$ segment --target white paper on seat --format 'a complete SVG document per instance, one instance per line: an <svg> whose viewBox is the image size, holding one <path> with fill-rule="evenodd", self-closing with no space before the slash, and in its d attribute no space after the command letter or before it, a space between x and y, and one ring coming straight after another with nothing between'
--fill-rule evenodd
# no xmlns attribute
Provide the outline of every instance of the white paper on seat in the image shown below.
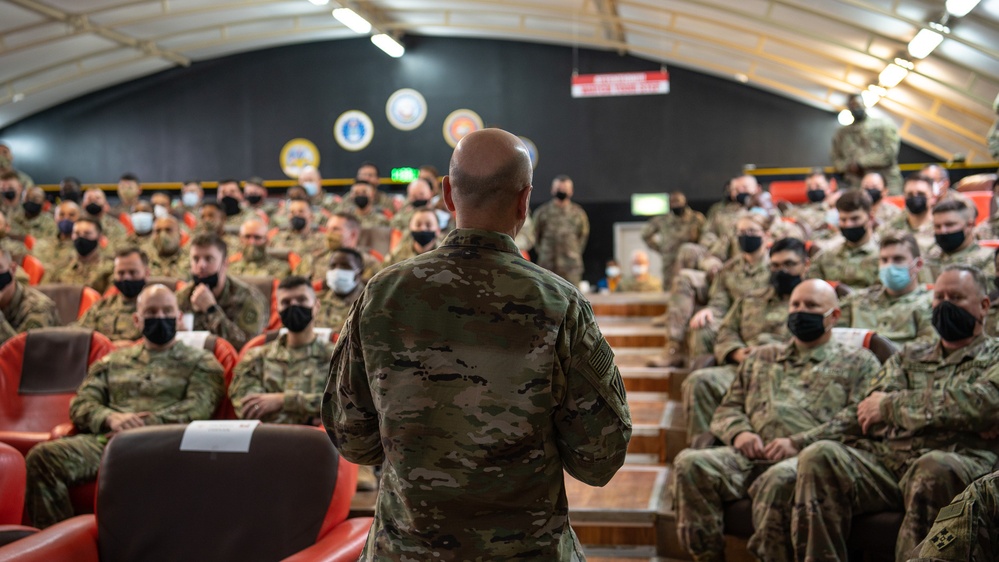
<svg viewBox="0 0 999 562"><path fill-rule="evenodd" d="M178 331L176 334L176 339L189 347L197 349L204 349L205 343L210 334L210 331Z"/></svg>
<svg viewBox="0 0 999 562"><path fill-rule="evenodd" d="M871 331L867 329L851 328L845 328L837 327L833 329L832 339L846 346L856 348L864 348L866 337Z"/></svg>
<svg viewBox="0 0 999 562"><path fill-rule="evenodd" d="M258 420L205 420L191 422L185 430L180 447L181 451L227 452L248 453L254 429L262 422Z"/></svg>
<svg viewBox="0 0 999 562"><path fill-rule="evenodd" d="M314 332L316 336L319 341L332 341L333 330L332 328L314 327ZM279 337L284 335L288 333L288 329L285 327L279 328Z"/></svg>

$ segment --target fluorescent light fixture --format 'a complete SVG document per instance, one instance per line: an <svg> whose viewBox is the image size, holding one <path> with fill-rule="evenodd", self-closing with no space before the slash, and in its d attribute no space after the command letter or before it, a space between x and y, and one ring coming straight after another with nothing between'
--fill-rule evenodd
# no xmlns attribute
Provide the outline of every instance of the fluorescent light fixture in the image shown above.
<svg viewBox="0 0 999 562"><path fill-rule="evenodd" d="M891 63L879 75L879 85L885 88L891 88L896 86L905 78L909 71L910 70L896 63Z"/></svg>
<svg viewBox="0 0 999 562"><path fill-rule="evenodd" d="M864 102L865 107L869 108L875 106L880 100L882 96L878 93L869 89L861 92L861 96Z"/></svg>
<svg viewBox="0 0 999 562"><path fill-rule="evenodd" d="M843 126L851 125L854 121L854 118L852 114L848 109L844 109L839 113L837 118L839 123Z"/></svg>
<svg viewBox="0 0 999 562"><path fill-rule="evenodd" d="M347 8L338 8L331 11L334 18L356 33L361 34L366 34L370 32L372 28L371 24L366 20L351 9Z"/></svg>
<svg viewBox="0 0 999 562"><path fill-rule="evenodd" d="M382 33L371 36L371 42L390 56L397 58L402 57L405 52L404 46L387 34Z"/></svg>
<svg viewBox="0 0 999 562"><path fill-rule="evenodd" d="M911 57L915 59L920 60L927 56L943 42L943 35L933 30L926 28L922 28L908 44L908 51Z"/></svg>
<svg viewBox="0 0 999 562"><path fill-rule="evenodd" d="M960 18L965 16L977 6L980 2L980 0L946 0L946 10L951 16Z"/></svg>
<svg viewBox="0 0 999 562"><path fill-rule="evenodd" d="M330 0L308 0L314 5L319 6L323 6L328 4Z"/></svg>

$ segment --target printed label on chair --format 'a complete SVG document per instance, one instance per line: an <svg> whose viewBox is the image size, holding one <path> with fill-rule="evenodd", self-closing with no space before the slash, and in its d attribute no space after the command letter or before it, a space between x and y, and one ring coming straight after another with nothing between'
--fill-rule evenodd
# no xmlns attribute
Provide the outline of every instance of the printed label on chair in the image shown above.
<svg viewBox="0 0 999 562"><path fill-rule="evenodd" d="M185 430L180 446L181 451L226 452L248 453L254 429L262 422L258 420L207 420L191 422Z"/></svg>

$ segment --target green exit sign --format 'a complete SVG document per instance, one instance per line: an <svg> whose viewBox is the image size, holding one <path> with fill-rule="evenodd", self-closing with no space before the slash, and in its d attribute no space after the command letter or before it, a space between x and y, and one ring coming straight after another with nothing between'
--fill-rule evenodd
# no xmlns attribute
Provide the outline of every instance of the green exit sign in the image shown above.
<svg viewBox="0 0 999 562"><path fill-rule="evenodd" d="M419 176L419 172L418 168L405 167L401 168L393 168L391 171L391 178L393 182L407 183L414 181Z"/></svg>

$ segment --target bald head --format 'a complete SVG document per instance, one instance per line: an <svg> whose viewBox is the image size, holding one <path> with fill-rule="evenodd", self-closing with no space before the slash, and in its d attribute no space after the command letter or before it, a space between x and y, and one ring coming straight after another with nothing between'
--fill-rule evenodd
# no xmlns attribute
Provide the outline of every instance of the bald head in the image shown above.
<svg viewBox="0 0 999 562"><path fill-rule="evenodd" d="M245 221L240 227L239 234L240 240L246 245L262 246L266 244L267 240L267 227L262 221L255 219Z"/></svg>
<svg viewBox="0 0 999 562"><path fill-rule="evenodd" d="M521 191L532 184L533 169L527 148L519 138L508 132L498 129L484 129L465 136L457 145L450 161L449 178L453 200L459 215L464 211L481 210L485 207L500 208L513 202Z"/></svg>
<svg viewBox="0 0 999 562"><path fill-rule="evenodd" d="M177 300L174 292L163 284L155 284L147 286L142 290L137 298L136 307L136 314L142 317L156 317L159 315L166 317L177 317L179 314Z"/></svg>
<svg viewBox="0 0 999 562"><path fill-rule="evenodd" d="M830 308L838 306L838 298L834 289L830 284L823 280L815 279L809 279L801 282L793 291L791 297L792 302L797 298L803 300L807 300L815 303L821 306L823 312Z"/></svg>

